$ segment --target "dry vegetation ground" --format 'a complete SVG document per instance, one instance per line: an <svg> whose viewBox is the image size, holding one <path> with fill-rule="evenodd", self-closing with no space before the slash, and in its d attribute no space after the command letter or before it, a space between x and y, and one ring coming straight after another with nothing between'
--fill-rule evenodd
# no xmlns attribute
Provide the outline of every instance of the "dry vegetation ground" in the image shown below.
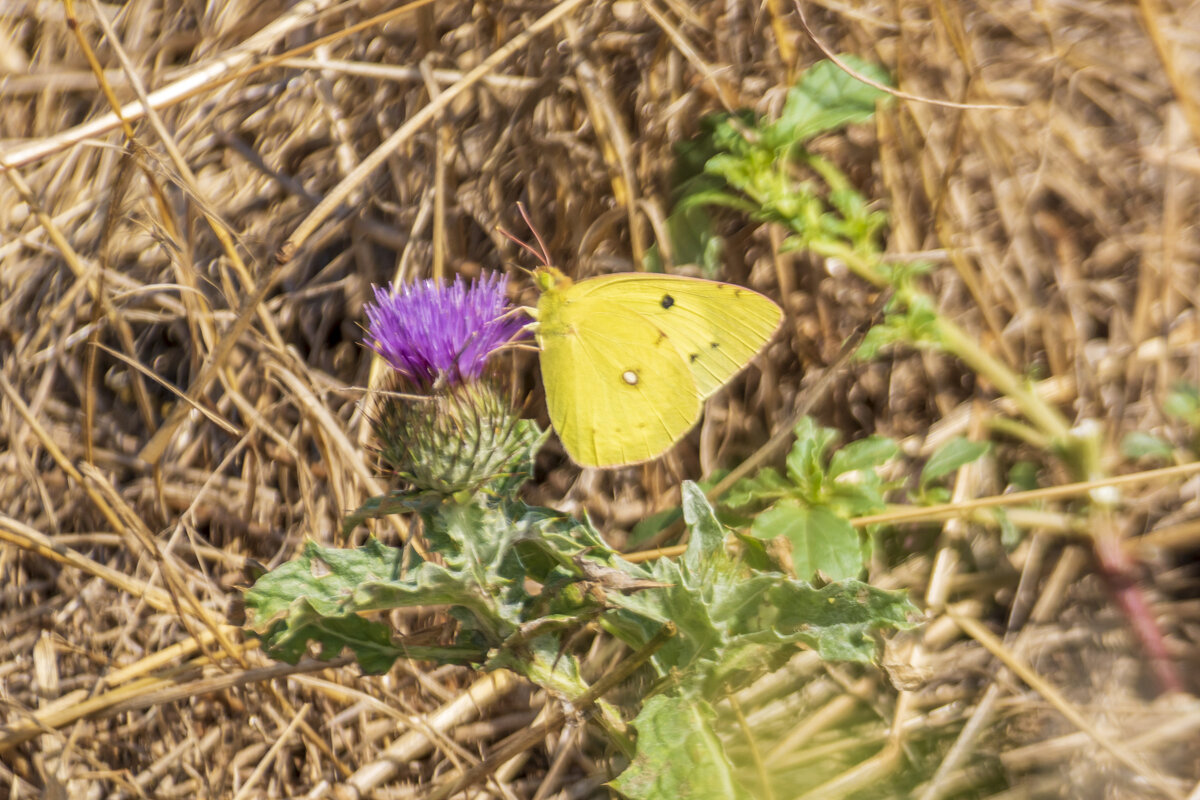
<svg viewBox="0 0 1200 800"><path fill-rule="evenodd" d="M331 542L343 512L384 489L363 452L362 388L372 378L359 327L371 283L508 267L520 257L495 228L520 229L513 204L525 201L559 262L577 276L635 267L668 209L671 148L709 111L740 107L777 111L794 73L822 56L789 4L652 0L555 5L443 2L381 20L390 2L82 2L76 13L120 104L149 93L158 109L122 134L59 2L0 2L0 726L0 783L8 797L422 797L532 719L546 699L513 682L404 662L384 677L362 678L354 666L270 664L236 628L248 558L270 565L293 556L305 536ZM891 212L890 253L933 258L938 303L1074 418L1102 422L1118 472L1117 444L1128 431L1153 431L1187 447L1189 433L1161 409L1176 380L1199 384L1200 4L1085 0L855 2L804 0L814 34L831 48L882 63L911 95L1012 108L974 111L902 100L867 126L818 145ZM1068 533L1072 499L1048 503L1009 550L994 526L960 521L899 527L870 575L932 609L927 626L891 643L883 671L827 666L805 656L738 698L774 769L794 771L797 797L1195 797L1200 776L1200 576L1197 477L1126 486L1114 517L1186 688L1163 696L1085 547ZM548 446L532 499L590 512L615 543L644 515L677 502L679 480L745 457L789 417L802 390L878 306L872 290L802 254L776 255L779 232L726 217L727 275L779 298L790 315L758 378L742 378L681 448L653 467L581 474ZM1033 460L1043 486L1069 480L1050 455L989 431L992 389L946 358L904 352L868 366L842 367L813 410L849 438L880 431L922 454L953 432L996 439L996 460L961 473L956 500L1000 493L1012 462ZM571 725L476 785L477 797L606 797L607 753ZM515 365L538 408L531 360ZM290 236L294 257L277 268L275 254ZM415 630L437 616L398 618ZM542 30L502 50L540 19Z"/></svg>

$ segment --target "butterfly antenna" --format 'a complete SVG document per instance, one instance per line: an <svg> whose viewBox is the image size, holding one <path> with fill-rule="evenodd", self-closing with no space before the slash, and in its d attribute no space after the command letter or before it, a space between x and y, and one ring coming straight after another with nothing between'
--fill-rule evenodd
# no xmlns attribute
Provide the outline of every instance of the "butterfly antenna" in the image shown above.
<svg viewBox="0 0 1200 800"><path fill-rule="evenodd" d="M502 227L497 226L497 231L502 235L511 241L529 252L546 266L550 266L549 262L546 256Z"/></svg>
<svg viewBox="0 0 1200 800"><path fill-rule="evenodd" d="M526 224L535 238L542 252L541 259L546 266L550 266L550 260L548 250L544 241L539 232L533 224L522 202L518 201L517 206L518 210Z"/></svg>

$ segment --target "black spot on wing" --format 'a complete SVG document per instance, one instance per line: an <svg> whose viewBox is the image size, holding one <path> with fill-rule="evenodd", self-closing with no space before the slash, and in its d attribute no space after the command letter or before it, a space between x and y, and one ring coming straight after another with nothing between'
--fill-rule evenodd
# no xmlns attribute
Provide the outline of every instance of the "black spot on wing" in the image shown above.
<svg viewBox="0 0 1200 800"><path fill-rule="evenodd" d="M691 353L688 357L690 362L694 363L700 358L699 353Z"/></svg>
<svg viewBox="0 0 1200 800"><path fill-rule="evenodd" d="M669 294L664 294L661 300L661 304L662 308L667 309L671 308L675 303L675 299Z"/></svg>

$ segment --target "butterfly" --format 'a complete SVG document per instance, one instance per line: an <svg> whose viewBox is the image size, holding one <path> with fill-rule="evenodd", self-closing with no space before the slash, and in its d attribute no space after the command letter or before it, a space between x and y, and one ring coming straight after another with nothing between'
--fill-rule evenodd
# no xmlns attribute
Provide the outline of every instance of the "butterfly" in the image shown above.
<svg viewBox="0 0 1200 800"><path fill-rule="evenodd" d="M767 297L738 285L681 276L639 273L610 274L575 282L548 264L533 273L541 294L537 304L535 331L550 421L571 458L582 466L611 467L640 463L661 456L698 422L704 402L750 362L765 347L782 323L782 309Z"/></svg>

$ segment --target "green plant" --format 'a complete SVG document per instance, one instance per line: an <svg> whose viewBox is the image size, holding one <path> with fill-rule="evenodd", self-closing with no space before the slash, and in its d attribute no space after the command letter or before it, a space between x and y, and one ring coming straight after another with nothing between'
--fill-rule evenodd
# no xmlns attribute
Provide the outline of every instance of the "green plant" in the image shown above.
<svg viewBox="0 0 1200 800"><path fill-rule="evenodd" d="M833 429L818 426L813 419L804 416L794 428L795 441L785 461L785 474L768 467L735 485L723 499L723 506L731 512L727 518L748 525L749 535L761 540L786 539L793 569L799 577L838 580L858 577L865 568L875 527L859 531L849 520L886 510L885 495L902 487L886 480L880 474L897 456L900 448L889 438L873 435L834 450L839 434ZM907 494L911 503L926 504L945 502L950 495L938 480L986 454L990 445L954 438L941 447L925 463L916 488Z"/></svg>
<svg viewBox="0 0 1200 800"><path fill-rule="evenodd" d="M877 470L897 453L897 445L887 438L872 436L831 452L839 434L832 429L817 426L813 419L805 417L794 426L795 442L786 460L786 473L767 468L737 484L723 500L728 508L740 511L749 525L749 534L764 541L782 537L789 542L791 561L797 575L810 579L819 575L825 581L859 577L869 553L869 540L848 523L852 517L883 510L886 485Z"/></svg>
<svg viewBox="0 0 1200 800"><path fill-rule="evenodd" d="M920 262L895 264L885 260L882 236L887 216L874 208L835 165L806 149L807 137L847 121L866 121L883 93L850 79L832 64L820 63L808 71L790 95L779 121L765 121L744 113L711 117L696 140L680 151L681 178L676 213L719 206L740 211L755 219L782 226L788 235L783 247L802 248L819 258L839 262L860 279L889 292L884 320L866 335L856 355L869 360L887 348L906 346L933 350L956 358L982 382L1004 395L1016 410L1015 416L993 418L989 423L996 429L1058 459L1078 482L1105 478L1105 432L1098 420L1085 419L1073 426L1062 412L1033 389L1026 376L994 356L955 321L942 314L921 280L931 267ZM1082 524L1081 530L1093 531L1093 547L1100 571L1154 666L1160 687L1170 692L1184 686L1169 657L1160 629L1135 578L1136 568L1103 518L1120 498L1115 491L1096 490L1089 495L1092 503L1083 513L1097 515L1096 524ZM828 564L840 575L851 569L850 537L842 530L839 549L821 554L811 548L814 528L835 532L840 526L821 512L795 502L773 513L775 530L786 530L796 546ZM1144 433L1126 439L1124 453L1132 458L1169 456L1170 444ZM1168 400L1169 413L1192 422L1200 416L1200 393L1177 389ZM923 479L916 501L927 503L945 495L929 487ZM876 69L852 57L844 57L856 70L886 82ZM812 525L814 513L820 513L819 526ZM968 446L956 458L972 455ZM673 249L684 253L686 246L675 244Z"/></svg>
<svg viewBox="0 0 1200 800"><path fill-rule="evenodd" d="M746 771L725 754L716 707L732 690L782 665L802 646L832 660L871 661L877 649L876 632L915 625L918 613L905 597L849 578L818 587L775 569L757 567L726 551L727 533L695 483L683 485L683 513L691 538L683 557L640 566L622 559L589 523L520 501L519 490L531 473L533 456L544 437L533 423L519 418L487 368L488 357L521 331L501 301L504 282L488 279L471 286L428 283L376 297L368 344L394 365L401 392L386 395L373 423L379 457L402 487L368 502L347 517L346 532L371 519L400 512L412 517L420 534L397 548L372 540L352 550L306 543L300 556L261 576L245 596L249 628L270 656L293 663L311 651L328 660L350 649L365 672L384 672L400 657L508 669L572 702L595 699L583 673L576 642L582 633L601 630L633 650L640 696L624 710L599 699L594 719L629 765L613 784L630 798L748 797ZM381 612L417 606L443 606L454 622L438 640L396 637ZM636 740L627 731L625 710L632 714Z"/></svg>

